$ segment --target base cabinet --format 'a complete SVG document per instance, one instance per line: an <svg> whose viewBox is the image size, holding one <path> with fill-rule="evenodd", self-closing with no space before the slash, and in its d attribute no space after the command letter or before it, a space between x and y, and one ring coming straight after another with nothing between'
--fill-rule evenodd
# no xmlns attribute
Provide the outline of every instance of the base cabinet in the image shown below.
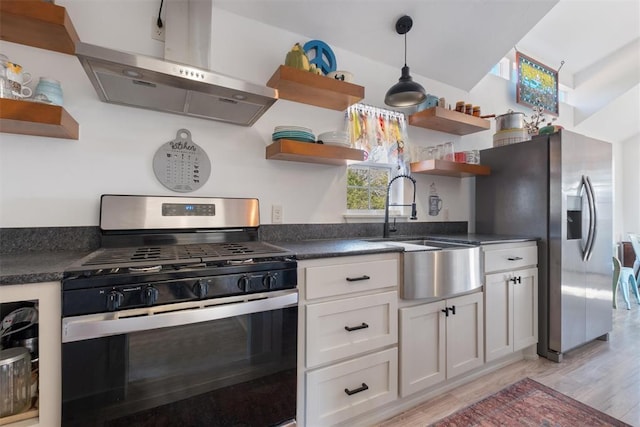
<svg viewBox="0 0 640 427"><path fill-rule="evenodd" d="M528 242L524 244L503 245L495 250L489 246L485 248L485 274L485 290L485 360L489 362L536 344L538 340L538 271L535 267L537 263L537 251L535 242Z"/></svg>
<svg viewBox="0 0 640 427"><path fill-rule="evenodd" d="M400 395L403 397L430 387L449 378L455 377L483 365L484 361L483 320L483 293L481 292L440 301L399 309L400 345Z"/></svg>
<svg viewBox="0 0 640 427"><path fill-rule="evenodd" d="M388 253L301 261L298 265L298 286L300 294L299 314L298 397L297 424L312 427L325 427L339 424L348 425L351 418L363 415L397 399L398 393L398 305L399 257L397 253Z"/></svg>

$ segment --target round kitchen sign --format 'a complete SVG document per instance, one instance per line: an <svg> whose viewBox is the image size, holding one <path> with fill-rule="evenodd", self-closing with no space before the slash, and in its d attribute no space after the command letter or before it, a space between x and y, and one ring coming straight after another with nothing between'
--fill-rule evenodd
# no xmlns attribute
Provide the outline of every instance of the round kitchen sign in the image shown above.
<svg viewBox="0 0 640 427"><path fill-rule="evenodd" d="M205 184L209 177L211 172L211 164L207 155L203 149L192 141L190 131L186 129L180 129L177 134L175 139L164 144L159 148L155 154L153 161L153 166L154 172L157 178L164 186L173 191L185 193L197 190Z"/></svg>

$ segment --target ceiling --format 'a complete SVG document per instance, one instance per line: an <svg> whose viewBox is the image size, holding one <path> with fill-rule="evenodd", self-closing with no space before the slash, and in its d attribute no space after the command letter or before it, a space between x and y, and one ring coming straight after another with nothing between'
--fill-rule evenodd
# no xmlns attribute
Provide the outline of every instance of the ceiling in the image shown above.
<svg viewBox="0 0 640 427"><path fill-rule="evenodd" d="M412 73L469 91L504 57L514 53L514 46L521 52L557 69L564 60L560 73L560 82L581 93L576 99L599 99L599 105L591 105L578 115L581 122L574 127L598 128L593 123L606 109L604 116L617 118L620 124L603 135L592 135L612 141L623 140L640 133L640 109L637 97L640 80L640 49L635 49L640 43L640 1L634 0L368 0L213 0L215 6L233 13L315 39L320 39L331 45L400 69L404 62L403 37L394 30L398 17L406 14L413 18L413 27L407 35L407 61ZM611 89L608 98L599 95L608 88L599 88L598 96L580 88L584 83L604 67L621 67L613 54L625 49L632 51L631 69L629 69L629 54L617 55L626 58L624 84ZM630 98L621 103L618 98ZM620 81L620 70L615 81ZM614 111L624 107L628 110Z"/></svg>

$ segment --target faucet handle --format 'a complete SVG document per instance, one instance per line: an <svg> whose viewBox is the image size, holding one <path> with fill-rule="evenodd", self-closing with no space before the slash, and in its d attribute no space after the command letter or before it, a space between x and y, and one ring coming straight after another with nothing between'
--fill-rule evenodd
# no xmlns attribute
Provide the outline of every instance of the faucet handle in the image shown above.
<svg viewBox="0 0 640 427"><path fill-rule="evenodd" d="M411 205L411 213L410 220L417 220L417 213L416 204L414 201Z"/></svg>
<svg viewBox="0 0 640 427"><path fill-rule="evenodd" d="M393 220L393 225L389 227L389 232L397 232L396 223L396 217L394 217Z"/></svg>

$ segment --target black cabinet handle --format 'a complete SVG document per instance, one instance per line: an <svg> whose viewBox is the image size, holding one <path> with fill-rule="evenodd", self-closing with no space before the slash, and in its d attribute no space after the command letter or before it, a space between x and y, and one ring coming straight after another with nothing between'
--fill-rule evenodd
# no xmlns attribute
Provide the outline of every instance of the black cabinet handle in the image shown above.
<svg viewBox="0 0 640 427"><path fill-rule="evenodd" d="M511 281L515 284L517 283L521 284L522 283L521 280L521 276L516 277L518 278L514 277L510 278L512 279L508 279Z"/></svg>
<svg viewBox="0 0 640 427"><path fill-rule="evenodd" d="M368 390L369 387L364 383L362 383L362 386L356 389L352 390L350 390L346 388L344 390L346 394L350 396L351 395L367 390Z"/></svg>
<svg viewBox="0 0 640 427"><path fill-rule="evenodd" d="M444 307L446 308L441 310L444 314L445 312L445 316L448 317L449 315L449 309L448 307Z"/></svg>
<svg viewBox="0 0 640 427"><path fill-rule="evenodd" d="M365 275L362 276L353 278L349 277L346 278L347 281L352 282L356 281L369 280L370 278L369 276Z"/></svg>
<svg viewBox="0 0 640 427"><path fill-rule="evenodd" d="M369 327L369 325L363 322L361 325L353 327L345 326L344 329L349 332L357 330L364 329Z"/></svg>
<svg viewBox="0 0 640 427"><path fill-rule="evenodd" d="M517 279L517 283L521 284L522 283L521 280L521 276L518 276Z"/></svg>
<svg viewBox="0 0 640 427"><path fill-rule="evenodd" d="M450 307L450 309L453 315L457 314L455 312L455 305L454 305Z"/></svg>
<svg viewBox="0 0 640 427"><path fill-rule="evenodd" d="M521 260L524 258L520 257L516 256L517 257L510 257L506 258L510 261L514 261Z"/></svg>

